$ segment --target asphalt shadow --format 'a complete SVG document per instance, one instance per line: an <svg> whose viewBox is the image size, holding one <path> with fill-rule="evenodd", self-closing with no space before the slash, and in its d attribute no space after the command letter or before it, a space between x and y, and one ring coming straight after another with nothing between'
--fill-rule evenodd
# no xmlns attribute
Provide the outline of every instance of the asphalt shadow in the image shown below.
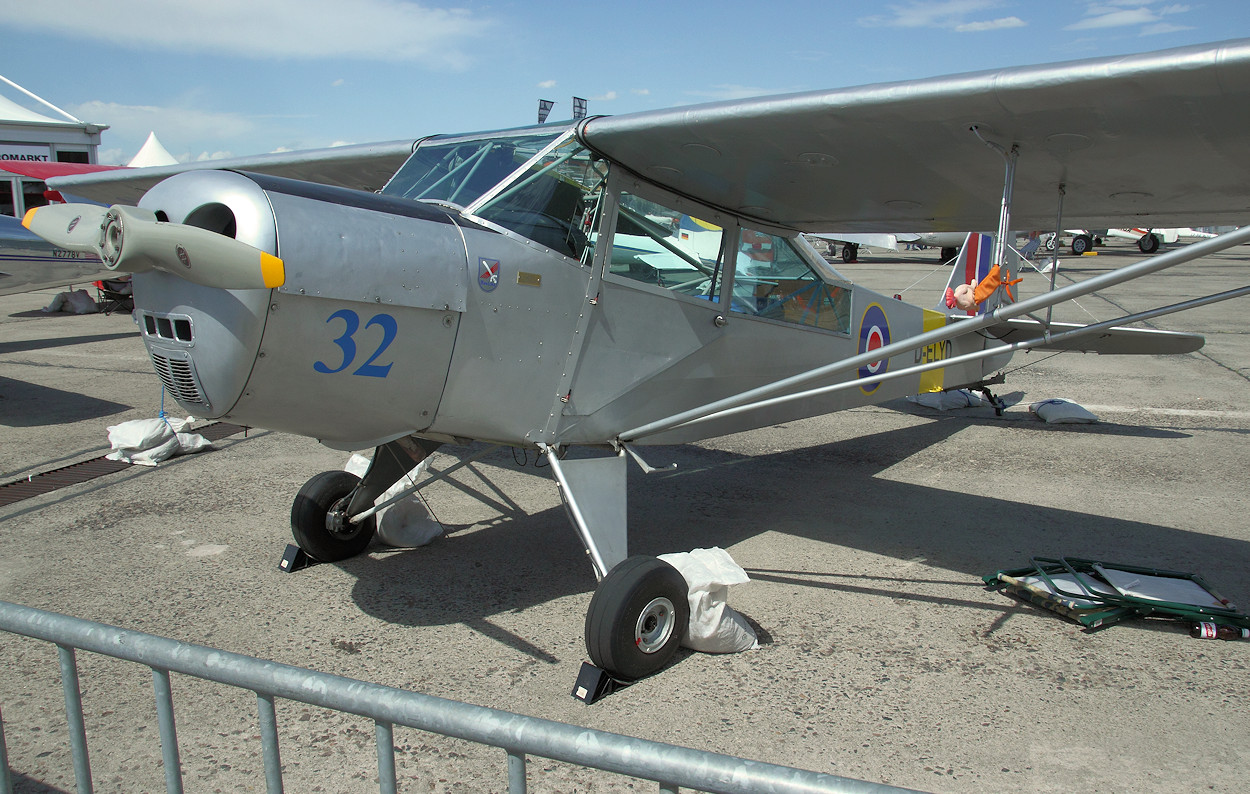
<svg viewBox="0 0 1250 794"><path fill-rule="evenodd" d="M969 470L966 477L984 481L984 493L974 494L877 477L895 463L950 437L964 422L931 422L867 436L766 455L749 456L692 445L649 448L649 459L680 464L675 471L646 475L631 466L629 476L630 553L651 555L703 547L729 547L768 531L909 561L923 558L929 575L935 567L951 573L939 579L980 587L983 574L1026 564L1032 556L1072 556L1180 570L1214 559L1232 571L1250 568L1250 542L1161 525L1030 503L993 487L993 471ZM356 577L351 596L362 611L391 623L412 626L460 623L490 627L491 615L523 610L548 601L594 590L595 580L580 543L560 505L530 514L495 496L496 517L465 527L449 527L445 536L420 549L380 551L336 564ZM760 567L759 578L898 595L900 582L855 582L840 572L782 560ZM548 472L529 467L535 478L523 487L556 488ZM482 462L510 466L504 452ZM516 639L498 638L518 648ZM984 605L971 595L967 604ZM437 496L430 503L437 516Z"/></svg>
<svg viewBox="0 0 1250 794"><path fill-rule="evenodd" d="M73 336L5 342L0 342L0 355L78 345L117 340L128 338L139 338L139 332L137 329L129 332Z"/></svg>
<svg viewBox="0 0 1250 794"><path fill-rule="evenodd" d="M72 423L115 415L130 410L132 406L92 397L79 393L0 376L0 426L15 427L34 427Z"/></svg>

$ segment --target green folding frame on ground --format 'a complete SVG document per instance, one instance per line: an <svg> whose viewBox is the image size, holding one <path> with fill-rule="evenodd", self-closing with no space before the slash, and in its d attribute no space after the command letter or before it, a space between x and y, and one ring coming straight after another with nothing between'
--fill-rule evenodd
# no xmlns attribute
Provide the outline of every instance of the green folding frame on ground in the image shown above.
<svg viewBox="0 0 1250 794"><path fill-rule="evenodd" d="M1250 616L1239 612L1196 574L1071 557L1053 558L1033 557L1029 566L1000 570L982 578L988 587L998 589L1073 619L1090 629L1101 628L1131 617L1158 616L1196 622L1204 621L1250 629Z"/></svg>

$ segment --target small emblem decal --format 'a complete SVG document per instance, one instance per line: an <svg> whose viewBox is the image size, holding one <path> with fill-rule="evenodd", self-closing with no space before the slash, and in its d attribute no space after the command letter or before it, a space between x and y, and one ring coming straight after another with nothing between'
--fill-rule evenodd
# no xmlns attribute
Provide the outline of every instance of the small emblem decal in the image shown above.
<svg viewBox="0 0 1250 794"><path fill-rule="evenodd" d="M181 244L176 247L176 254L179 261L188 269L192 268L189 255L186 249Z"/></svg>
<svg viewBox="0 0 1250 794"><path fill-rule="evenodd" d="M479 273L478 277L479 287L486 292L491 292L495 290L499 284L500 270L500 264L498 260L479 258Z"/></svg>
<svg viewBox="0 0 1250 794"><path fill-rule="evenodd" d="M80 215L73 218L68 225L66 232L68 234L73 232L73 231L81 220L82 216Z"/></svg>

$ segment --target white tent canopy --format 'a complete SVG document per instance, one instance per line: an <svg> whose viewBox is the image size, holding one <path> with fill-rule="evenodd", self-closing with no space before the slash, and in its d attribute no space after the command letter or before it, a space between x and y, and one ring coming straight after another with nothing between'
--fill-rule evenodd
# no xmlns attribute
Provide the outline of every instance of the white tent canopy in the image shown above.
<svg viewBox="0 0 1250 794"><path fill-rule="evenodd" d="M49 117L23 107L0 94L0 122L13 122L70 125L74 123Z"/></svg>
<svg viewBox="0 0 1250 794"><path fill-rule="evenodd" d="M127 165L131 167L165 166L178 164L177 159L168 152L152 131L140 149Z"/></svg>

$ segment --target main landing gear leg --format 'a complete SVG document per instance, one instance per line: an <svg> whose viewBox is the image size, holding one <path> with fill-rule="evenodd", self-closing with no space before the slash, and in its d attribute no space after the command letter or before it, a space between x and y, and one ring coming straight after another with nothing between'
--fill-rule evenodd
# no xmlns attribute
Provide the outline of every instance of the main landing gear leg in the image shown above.
<svg viewBox="0 0 1250 794"><path fill-rule="evenodd" d="M619 681L632 681L656 673L670 661L685 634L689 617L688 588L682 575L670 565L652 556L627 557L626 498L626 462L623 451L614 457L560 461L554 449L544 446L571 520L583 541L599 582L587 613L584 638L592 663Z"/></svg>
<svg viewBox="0 0 1250 794"><path fill-rule="evenodd" d="M348 520L372 506L377 498L420 462L438 448L439 443L406 436L378 447L363 479L349 472L337 470L324 472L313 477L301 488L293 503L291 516L292 532L297 545L318 562L331 562L349 558L364 551L375 532L376 524L373 515L354 523Z"/></svg>

